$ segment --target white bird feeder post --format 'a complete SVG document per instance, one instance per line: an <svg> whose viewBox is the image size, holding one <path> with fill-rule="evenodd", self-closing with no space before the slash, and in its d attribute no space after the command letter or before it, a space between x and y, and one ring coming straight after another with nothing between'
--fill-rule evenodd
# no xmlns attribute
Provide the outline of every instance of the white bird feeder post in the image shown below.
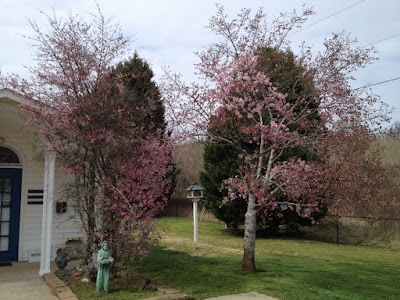
<svg viewBox="0 0 400 300"><path fill-rule="evenodd" d="M193 204L193 214L194 234L194 240L195 248L198 248L198 203L200 199L204 197L203 192L204 192L204 188L197 184L193 184L186 189L187 193L187 198L191 200Z"/></svg>

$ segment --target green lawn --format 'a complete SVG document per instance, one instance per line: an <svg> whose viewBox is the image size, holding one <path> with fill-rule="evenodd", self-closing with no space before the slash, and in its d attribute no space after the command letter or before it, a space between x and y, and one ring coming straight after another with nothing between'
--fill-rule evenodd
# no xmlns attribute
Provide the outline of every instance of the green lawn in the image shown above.
<svg viewBox="0 0 400 300"><path fill-rule="evenodd" d="M195 299L203 299L209 297L228 294L255 291L281 299L400 299L400 252L372 247L338 245L305 240L274 238L261 238L257 239L256 264L259 271L255 274L245 274L241 272L241 259L243 243L242 236L227 232L221 224L205 221L199 222L199 248L194 250L192 220L188 218L160 218L157 223L162 236L160 244L152 248L151 255L137 266L139 272L152 279L185 292Z"/></svg>
<svg viewBox="0 0 400 300"><path fill-rule="evenodd" d="M102 291L98 293L95 292L96 286L95 282L85 283L78 282L68 283L73 292L79 300L137 300L162 295L162 293L154 291L146 290L142 291L143 284L135 279L129 278L120 278L111 280L111 292L107 294Z"/></svg>

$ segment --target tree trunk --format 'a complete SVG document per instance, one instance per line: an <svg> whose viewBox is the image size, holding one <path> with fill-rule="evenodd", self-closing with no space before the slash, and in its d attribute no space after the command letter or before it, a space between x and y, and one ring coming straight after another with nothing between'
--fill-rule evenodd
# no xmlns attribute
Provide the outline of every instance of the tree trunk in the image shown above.
<svg viewBox="0 0 400 300"><path fill-rule="evenodd" d="M86 204L87 232L88 237L87 238L87 242L85 263L88 264L92 262L93 260L92 256L95 249L93 244L97 244L95 233L96 223L95 198L96 200L95 193L96 186L95 177L95 168L93 164L89 163L89 170L87 178L87 183L88 195L85 196L86 200Z"/></svg>
<svg viewBox="0 0 400 300"><path fill-rule="evenodd" d="M245 222L244 226L245 231L244 236L244 251L243 255L242 268L244 272L254 273L256 271L255 262L255 253L256 231L256 199L254 195L250 193L248 197L248 202L247 211L245 215Z"/></svg>

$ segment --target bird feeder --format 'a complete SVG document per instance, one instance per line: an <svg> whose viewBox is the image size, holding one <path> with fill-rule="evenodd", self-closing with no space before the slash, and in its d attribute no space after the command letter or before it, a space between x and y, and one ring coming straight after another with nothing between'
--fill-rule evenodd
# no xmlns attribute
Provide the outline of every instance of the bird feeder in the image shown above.
<svg viewBox="0 0 400 300"><path fill-rule="evenodd" d="M190 199L195 199L199 200L204 197L203 192L204 192L204 188L201 186L197 184L192 184L186 189L187 193L187 198Z"/></svg>
<svg viewBox="0 0 400 300"><path fill-rule="evenodd" d="M198 246L198 201L205 196L203 194L205 189L201 186L197 184L192 184L186 189L187 193L187 198L191 200L193 204L193 214L194 234L194 240L195 248L199 247Z"/></svg>

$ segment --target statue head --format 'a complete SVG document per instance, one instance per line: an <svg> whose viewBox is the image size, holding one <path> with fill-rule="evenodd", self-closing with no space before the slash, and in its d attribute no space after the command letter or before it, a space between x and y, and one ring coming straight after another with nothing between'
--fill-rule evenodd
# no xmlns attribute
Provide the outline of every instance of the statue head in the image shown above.
<svg viewBox="0 0 400 300"><path fill-rule="evenodd" d="M102 242L102 247L101 248L106 251L108 251L108 243L106 240Z"/></svg>

